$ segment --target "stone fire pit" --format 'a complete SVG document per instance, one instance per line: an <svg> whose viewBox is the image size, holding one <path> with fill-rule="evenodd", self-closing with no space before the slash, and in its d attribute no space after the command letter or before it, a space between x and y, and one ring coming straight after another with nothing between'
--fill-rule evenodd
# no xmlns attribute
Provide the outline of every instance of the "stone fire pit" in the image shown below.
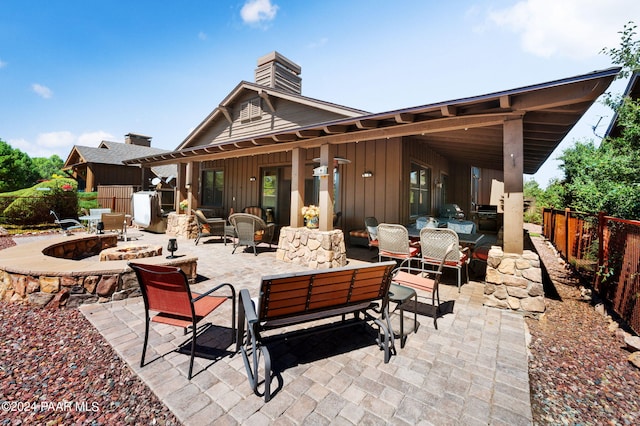
<svg viewBox="0 0 640 426"><path fill-rule="evenodd" d="M126 260L144 258L158 256L162 255L162 246L154 245L138 245L134 246L115 247L106 249L100 252L99 260L103 261Z"/></svg>

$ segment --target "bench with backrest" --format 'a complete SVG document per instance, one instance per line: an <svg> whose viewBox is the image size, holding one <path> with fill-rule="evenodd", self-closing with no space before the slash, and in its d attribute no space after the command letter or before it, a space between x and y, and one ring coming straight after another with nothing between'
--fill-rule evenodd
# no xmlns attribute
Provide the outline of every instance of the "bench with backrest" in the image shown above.
<svg viewBox="0 0 640 426"><path fill-rule="evenodd" d="M378 344L384 351L384 361L387 363L394 348L394 338L390 323L388 311L388 296L391 277L395 262L376 263L296 273L267 276L262 277L259 296L256 301L252 299L248 290L244 289L240 291L237 347L242 353L251 387L258 394L260 356L264 359L264 401L270 401L271 361L268 345L286 338L290 338L311 332L319 332L361 323L365 321L371 321L378 326ZM308 323L317 320L324 320L321 325L313 325L309 328L289 327L297 324ZM347 320L347 314L354 314L353 319ZM333 322L326 319L336 318Z"/></svg>

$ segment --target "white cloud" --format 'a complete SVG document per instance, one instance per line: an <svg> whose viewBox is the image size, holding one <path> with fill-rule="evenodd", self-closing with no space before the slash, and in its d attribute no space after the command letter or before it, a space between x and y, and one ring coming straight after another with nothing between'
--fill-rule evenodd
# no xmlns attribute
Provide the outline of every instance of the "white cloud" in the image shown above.
<svg viewBox="0 0 640 426"><path fill-rule="evenodd" d="M67 131L61 131L57 132L42 133L38 135L36 143L39 146L50 148L56 148L61 147L72 146L75 142L76 138L71 132Z"/></svg>
<svg viewBox="0 0 640 426"><path fill-rule="evenodd" d="M206 33L202 31L201 30L198 34L198 38L201 40L207 40L208 37Z"/></svg>
<svg viewBox="0 0 640 426"><path fill-rule="evenodd" d="M97 147L102 140L115 140L112 134L101 130L84 133L78 136L69 131L62 131L42 133L37 136L35 143L24 139L9 139L7 142L14 148L19 149L27 154L31 157L49 157L55 154L63 159L66 159L74 145Z"/></svg>
<svg viewBox="0 0 640 426"><path fill-rule="evenodd" d="M47 99L51 98L53 96L53 92L48 87L35 83L33 84L32 85L32 90L37 94L42 97L42 98Z"/></svg>
<svg viewBox="0 0 640 426"><path fill-rule="evenodd" d="M7 64L4 60L3 62L0 58L0 68L4 68Z"/></svg>
<svg viewBox="0 0 640 426"><path fill-rule="evenodd" d="M278 9L278 5L272 5L270 0L248 0L243 6L241 10L241 16L244 22L250 24L259 24L265 21L270 21L274 19Z"/></svg>
<svg viewBox="0 0 640 426"><path fill-rule="evenodd" d="M636 0L611 0L607 1L595 0L522 0L511 7L489 13L488 20L499 27L503 27L519 34L522 47L525 51L541 57L566 57L578 59L597 56L604 47L610 48L619 46L620 33L627 21L640 21L640 3Z"/></svg>
<svg viewBox="0 0 640 426"><path fill-rule="evenodd" d="M84 146L97 147L102 141L106 140L110 141L114 141L114 136L107 132L100 130L99 131L84 133L80 135L77 139L77 145Z"/></svg>

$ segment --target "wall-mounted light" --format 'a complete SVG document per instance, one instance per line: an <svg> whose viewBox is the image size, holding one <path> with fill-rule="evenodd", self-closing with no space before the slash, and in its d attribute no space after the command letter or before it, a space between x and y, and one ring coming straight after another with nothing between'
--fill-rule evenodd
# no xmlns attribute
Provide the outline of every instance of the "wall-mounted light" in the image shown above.
<svg viewBox="0 0 640 426"><path fill-rule="evenodd" d="M252 176L249 178L250 182L255 182L257 178L254 176Z"/></svg>
<svg viewBox="0 0 640 426"><path fill-rule="evenodd" d="M439 189L441 189L443 186L442 180L440 178L436 178L434 182L434 186Z"/></svg>
<svg viewBox="0 0 640 426"><path fill-rule="evenodd" d="M361 176L364 178L369 178L373 177L373 172L369 171L364 171L366 172L363 172Z"/></svg>

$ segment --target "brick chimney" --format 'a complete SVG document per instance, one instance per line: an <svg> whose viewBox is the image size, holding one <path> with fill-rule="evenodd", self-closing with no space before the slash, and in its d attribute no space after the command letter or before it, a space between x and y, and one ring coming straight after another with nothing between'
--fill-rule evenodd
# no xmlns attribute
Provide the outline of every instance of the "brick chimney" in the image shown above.
<svg viewBox="0 0 640 426"><path fill-rule="evenodd" d="M150 147L152 137L131 133L125 135L125 143L140 146Z"/></svg>
<svg viewBox="0 0 640 426"><path fill-rule="evenodd" d="M257 67L255 71L255 83L261 85L281 90L300 95L301 93L301 67L275 51L258 59L257 63Z"/></svg>

